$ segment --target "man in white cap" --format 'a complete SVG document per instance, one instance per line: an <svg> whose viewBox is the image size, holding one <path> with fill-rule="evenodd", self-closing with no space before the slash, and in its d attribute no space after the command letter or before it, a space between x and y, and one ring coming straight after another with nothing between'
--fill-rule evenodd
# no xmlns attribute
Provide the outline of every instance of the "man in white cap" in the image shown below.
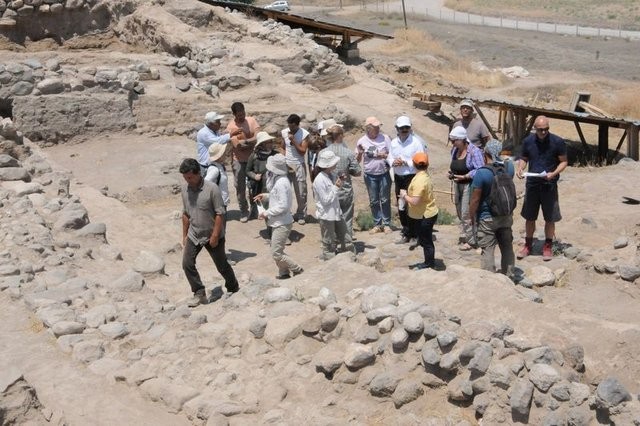
<svg viewBox="0 0 640 426"><path fill-rule="evenodd" d="M474 103L469 99L464 99L460 105L460 112L461 118L453 124L452 128L462 126L467 132L467 137L471 143L479 147L483 147L489 140L491 135L483 121L474 116Z"/></svg>
<svg viewBox="0 0 640 426"><path fill-rule="evenodd" d="M201 175L204 177L209 166L209 147L213 144L227 144L233 136L236 136L243 131L231 133L220 133L221 124L221 120L225 116L214 112L208 112L205 116L204 125L197 133L196 140L197 156L197 160L201 168Z"/></svg>
<svg viewBox="0 0 640 426"><path fill-rule="evenodd" d="M387 160L389 166L393 169L396 199L400 198L400 191L408 189L410 183L416 173L412 160L413 156L418 152L426 152L426 144L424 140L417 135L413 133L411 121L408 116L404 115L397 118L396 125L397 136L391 142L390 150ZM399 216L402 227L401 237L396 243L408 243L411 239L416 237L411 229L408 214L405 206L399 203Z"/></svg>

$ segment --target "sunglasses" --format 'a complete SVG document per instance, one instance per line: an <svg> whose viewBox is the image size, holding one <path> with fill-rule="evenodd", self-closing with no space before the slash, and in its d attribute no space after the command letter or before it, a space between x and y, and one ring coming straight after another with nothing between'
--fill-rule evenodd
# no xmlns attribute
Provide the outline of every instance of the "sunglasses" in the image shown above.
<svg viewBox="0 0 640 426"><path fill-rule="evenodd" d="M546 128L536 128L534 129L538 132L547 132L549 131L549 127L544 127Z"/></svg>
<svg viewBox="0 0 640 426"><path fill-rule="evenodd" d="M402 126L404 127L400 127L399 126L398 131L402 132L406 132L410 131L411 127L407 126Z"/></svg>

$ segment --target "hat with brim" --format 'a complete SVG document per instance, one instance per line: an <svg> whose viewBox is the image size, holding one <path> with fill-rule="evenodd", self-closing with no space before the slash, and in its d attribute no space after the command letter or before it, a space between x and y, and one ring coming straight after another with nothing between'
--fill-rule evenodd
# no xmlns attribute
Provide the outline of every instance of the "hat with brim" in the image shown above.
<svg viewBox="0 0 640 426"><path fill-rule="evenodd" d="M379 127L383 124L380 121L380 120L373 116L369 116L371 117L367 117L365 121L365 126L368 126Z"/></svg>
<svg viewBox="0 0 640 426"><path fill-rule="evenodd" d="M468 99L464 99L460 104L460 107L466 106L472 108L472 109L474 108L474 104L472 100Z"/></svg>
<svg viewBox="0 0 640 426"><path fill-rule="evenodd" d="M277 175L286 175L288 172L288 167L286 163L286 158L281 154L275 154L275 155L268 157L266 165L267 170Z"/></svg>
<svg viewBox="0 0 640 426"><path fill-rule="evenodd" d="M267 132L262 131L257 133L256 138L256 148L261 144L266 142L273 141L275 138L267 133Z"/></svg>
<svg viewBox="0 0 640 426"><path fill-rule="evenodd" d="M205 123L209 124L222 119L223 117L224 119L224 115L219 114L215 112L208 112L205 116Z"/></svg>
<svg viewBox="0 0 640 426"><path fill-rule="evenodd" d="M224 154L227 148L227 144L213 143L209 148L209 160L212 161L216 161L221 158Z"/></svg>
<svg viewBox="0 0 640 426"><path fill-rule="evenodd" d="M466 142L470 142L468 140L468 136L467 132L465 128L461 126L458 126L453 128L449 134L449 139L453 141L458 140L462 140Z"/></svg>
<svg viewBox="0 0 640 426"><path fill-rule="evenodd" d="M318 130L320 131L320 135L322 136L326 136L328 134L328 130L335 126L343 127L342 125L337 123L335 119L326 119L328 120L321 121L318 125Z"/></svg>
<svg viewBox="0 0 640 426"><path fill-rule="evenodd" d="M319 152L317 166L324 169L334 167L339 162L340 158L331 150L326 149Z"/></svg>

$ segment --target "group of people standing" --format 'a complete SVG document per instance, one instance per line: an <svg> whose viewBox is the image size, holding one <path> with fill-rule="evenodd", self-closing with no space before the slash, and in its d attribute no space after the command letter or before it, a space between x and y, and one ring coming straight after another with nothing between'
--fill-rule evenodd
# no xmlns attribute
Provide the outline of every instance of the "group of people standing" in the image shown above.
<svg viewBox="0 0 640 426"><path fill-rule="evenodd" d="M417 241L409 248L422 247L425 261L410 266L414 269L434 268L435 262L435 247L433 243L433 229L439 213L430 176L426 142L413 131L411 120L406 114L396 118L394 139L381 131L382 122L375 117L368 117L364 124L365 132L352 151L344 144L344 127L333 119L318 122L317 131L310 132L300 126L301 118L294 113L287 117L287 127L276 137L263 132L255 119L246 115L244 105L236 101L231 108L233 118L222 132L221 120L225 117L212 111L206 114L204 127L196 134L197 159L185 159L179 168L187 184L183 188L183 237L184 243L183 268L194 294L189 306L206 303L207 298L195 265L195 258L202 248L206 248L222 276L229 294L238 290L238 283L224 252L224 224L230 197L223 158L231 146L231 160L241 223L253 218L266 220L271 242L271 254L278 268L277 279L285 279L303 272L303 268L284 252L294 221L303 226L307 219L307 174L310 174L321 238L321 259L327 260L340 251L355 253L353 241L354 197L352 178L363 175L374 223L370 233L388 233L396 229L391 221L391 181L397 201L400 230L399 244ZM473 103L463 100L460 121L455 124L448 137L453 145L449 178L454 181L456 210L461 223L460 249L465 250L478 246L483 249L482 268L493 270L493 248L498 244L502 252L502 271L507 274L513 266L511 219L492 217L489 196L495 173L486 166L502 163L500 142L491 139L485 125L473 116ZM566 166L566 149L562 153L560 139L548 133L548 119L538 116L533 144L526 140L517 176L522 176L525 162L530 161L529 171L539 174L538 178L555 183L558 175ZM542 204L546 231L554 232L547 222L560 220L555 188L556 206L550 201L550 196L539 195L529 202L525 199L527 226L526 255L530 254L538 207ZM560 164L556 167L539 156L552 157L544 147L551 135L553 140L553 153ZM504 169L513 178L515 168L510 162ZM298 208L292 213L294 196ZM551 171L542 176L540 167Z"/></svg>

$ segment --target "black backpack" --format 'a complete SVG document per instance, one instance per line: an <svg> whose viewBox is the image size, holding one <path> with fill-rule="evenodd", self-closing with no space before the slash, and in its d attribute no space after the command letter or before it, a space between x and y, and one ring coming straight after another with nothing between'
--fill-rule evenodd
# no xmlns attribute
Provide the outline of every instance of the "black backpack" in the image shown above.
<svg viewBox="0 0 640 426"><path fill-rule="evenodd" d="M493 163L492 165L482 167L490 170L494 175L491 186L491 191L488 196L488 201L492 216L504 216L511 215L516 206L517 200L516 189L512 177L508 174L504 163Z"/></svg>

